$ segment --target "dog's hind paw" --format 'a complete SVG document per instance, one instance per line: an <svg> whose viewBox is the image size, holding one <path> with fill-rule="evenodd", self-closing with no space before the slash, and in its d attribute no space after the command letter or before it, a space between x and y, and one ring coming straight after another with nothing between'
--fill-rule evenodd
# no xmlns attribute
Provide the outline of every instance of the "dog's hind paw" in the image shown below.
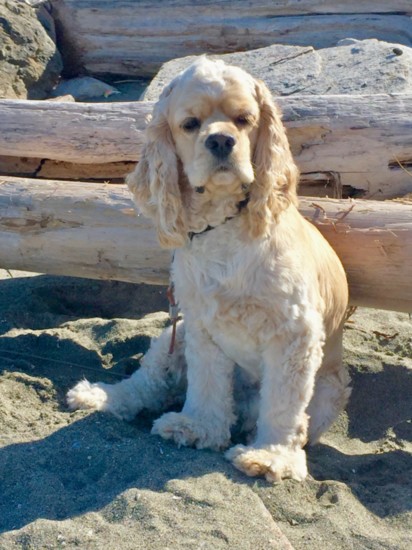
<svg viewBox="0 0 412 550"><path fill-rule="evenodd" d="M86 380L83 380L77 384L67 393L66 398L67 403L70 410L83 409L105 410L107 402L107 393L102 387L102 385L97 383L92 384Z"/></svg>

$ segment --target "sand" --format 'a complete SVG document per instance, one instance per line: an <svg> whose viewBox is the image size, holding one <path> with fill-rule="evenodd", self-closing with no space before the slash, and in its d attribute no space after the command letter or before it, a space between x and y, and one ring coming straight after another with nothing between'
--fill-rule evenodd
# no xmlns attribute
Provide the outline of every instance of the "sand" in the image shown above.
<svg viewBox="0 0 412 550"><path fill-rule="evenodd" d="M304 482L286 481L277 485L245 477L226 462L220 453L179 448L150 434L151 418L143 416L128 424L103 413L69 412L64 401L65 391L81 378L114 382L134 371L154 334L158 334L167 321L164 288L17 273L0 272L0 549L56 549L67 548L120 550L135 549L254 549L286 548L326 550L331 549L408 549L412 547L412 321L407 314L359 309L349 320L345 333L345 359L352 376L353 393L348 407L320 443L309 450L309 478Z"/></svg>

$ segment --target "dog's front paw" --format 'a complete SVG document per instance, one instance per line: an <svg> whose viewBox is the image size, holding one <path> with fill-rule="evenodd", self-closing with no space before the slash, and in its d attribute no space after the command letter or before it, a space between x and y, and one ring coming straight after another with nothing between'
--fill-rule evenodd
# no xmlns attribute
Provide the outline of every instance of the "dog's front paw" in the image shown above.
<svg viewBox="0 0 412 550"><path fill-rule="evenodd" d="M172 440L179 446L193 446L199 449L207 448L215 450L220 450L227 447L229 443L229 436L220 433L214 433L213 429L208 427L206 423L190 417L182 413L176 413L173 412L165 414L155 421L152 430L152 434L158 435L166 439Z"/></svg>
<svg viewBox="0 0 412 550"><path fill-rule="evenodd" d="M271 445L260 448L249 447L241 445L237 445L230 449L225 453L225 457L233 463L236 468L250 476L264 476L266 480L275 483L279 482L283 479L289 478L301 481L305 479L307 475L306 455L304 449L292 449L288 447L280 445Z"/></svg>

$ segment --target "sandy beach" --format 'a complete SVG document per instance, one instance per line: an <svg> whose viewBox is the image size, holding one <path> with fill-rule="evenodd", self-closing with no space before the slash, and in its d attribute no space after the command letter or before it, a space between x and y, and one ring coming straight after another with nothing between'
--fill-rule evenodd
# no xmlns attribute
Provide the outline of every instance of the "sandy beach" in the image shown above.
<svg viewBox="0 0 412 550"><path fill-rule="evenodd" d="M180 448L149 434L153 418L143 416L128 424L103 413L69 412L64 399L66 391L80 379L114 382L134 372L151 339L167 324L165 288L0 271L0 549L54 549L67 548L120 550L135 549L250 549L286 548L326 550L349 549L406 550L412 546L412 322L407 314L358 309L347 323L345 334L345 360L351 373L353 390L349 405L319 444L308 450L310 477L303 483L288 481L275 485L241 475L219 453Z"/></svg>

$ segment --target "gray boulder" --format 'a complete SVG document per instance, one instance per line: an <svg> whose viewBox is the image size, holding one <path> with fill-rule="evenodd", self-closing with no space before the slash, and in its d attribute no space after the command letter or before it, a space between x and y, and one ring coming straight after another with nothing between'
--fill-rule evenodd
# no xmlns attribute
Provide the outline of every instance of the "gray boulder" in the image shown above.
<svg viewBox="0 0 412 550"><path fill-rule="evenodd" d="M340 42L338 46L319 50L309 47L276 45L244 52L210 56L211 58L222 59L228 63L240 66L252 75L265 81L274 95L288 95L300 93L311 94L355 94L378 93L399 93L412 91L412 48L371 39L360 41L352 39L345 39ZM143 99L149 101L157 99L165 84L197 58L197 56L190 56L170 61L164 64L145 92Z"/></svg>
<svg viewBox="0 0 412 550"><path fill-rule="evenodd" d="M45 99L58 80L61 71L63 67L61 57L52 39L39 20L35 9L21 0L0 0L0 98L19 99Z"/></svg>

